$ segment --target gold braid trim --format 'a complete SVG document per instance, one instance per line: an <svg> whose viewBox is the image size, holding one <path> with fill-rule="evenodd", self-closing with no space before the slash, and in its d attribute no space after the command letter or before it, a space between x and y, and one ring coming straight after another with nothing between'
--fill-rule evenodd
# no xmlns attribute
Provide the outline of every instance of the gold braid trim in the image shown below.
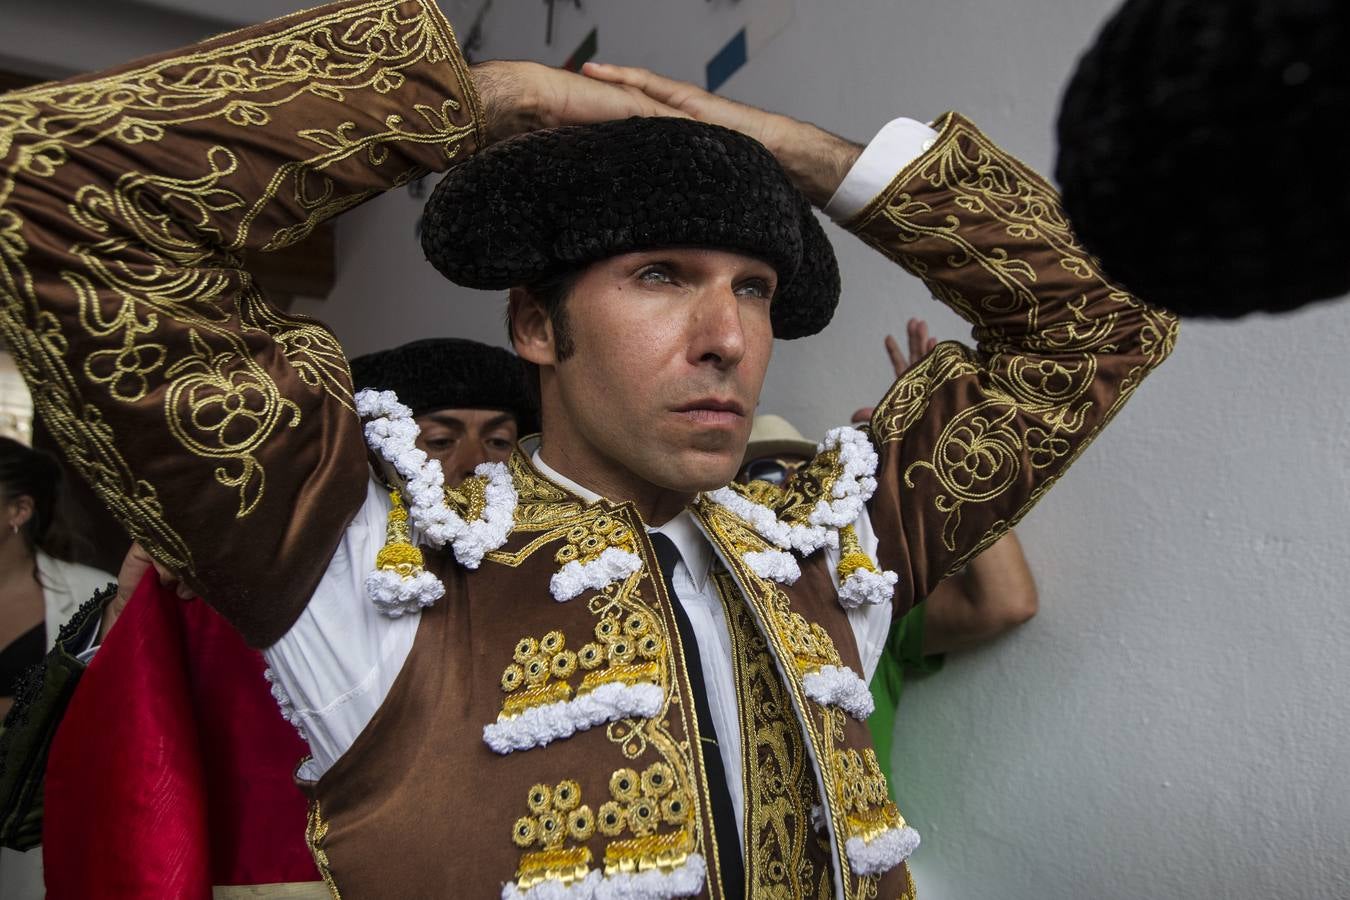
<svg viewBox="0 0 1350 900"><path fill-rule="evenodd" d="M424 571L424 558L421 549L412 545L408 513L403 504L399 491L395 490L389 492L392 506L387 518L386 541L376 558L376 569L393 571L405 578L417 576Z"/></svg>
<svg viewBox="0 0 1350 900"><path fill-rule="evenodd" d="M330 863L327 853L321 846L322 841L326 838L329 827L327 822L323 818L318 800L312 800L309 805L306 830L306 840L318 870L333 899L341 900L341 895L330 870Z"/></svg>
<svg viewBox="0 0 1350 900"><path fill-rule="evenodd" d="M839 529L841 556L837 569L838 575L841 583L845 581L859 569L874 573L878 571L875 564L862 548L853 525L849 524Z"/></svg>

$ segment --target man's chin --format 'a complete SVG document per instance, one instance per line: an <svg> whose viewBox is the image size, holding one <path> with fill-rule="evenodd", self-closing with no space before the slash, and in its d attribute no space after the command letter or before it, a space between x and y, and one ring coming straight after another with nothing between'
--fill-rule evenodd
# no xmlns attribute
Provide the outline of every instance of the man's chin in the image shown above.
<svg viewBox="0 0 1350 900"><path fill-rule="evenodd" d="M743 453L720 453L699 452L682 454L664 474L662 487L690 494L721 488L733 481L738 471Z"/></svg>

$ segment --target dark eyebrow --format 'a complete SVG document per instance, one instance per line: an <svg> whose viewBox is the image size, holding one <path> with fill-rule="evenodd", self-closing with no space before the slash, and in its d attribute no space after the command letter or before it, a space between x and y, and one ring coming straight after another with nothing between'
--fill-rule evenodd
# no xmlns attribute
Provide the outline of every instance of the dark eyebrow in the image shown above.
<svg viewBox="0 0 1350 900"><path fill-rule="evenodd" d="M438 424L449 427L458 427L464 430L465 424L461 419L443 412L439 411L425 414L425 418L427 418Z"/></svg>
<svg viewBox="0 0 1350 900"><path fill-rule="evenodd" d="M425 414L425 417L439 424L449 427L458 427L462 429L467 429L466 423L461 419L443 410ZM483 422L483 428L487 429L496 428L506 423L517 423L515 414L508 412L503 412Z"/></svg>

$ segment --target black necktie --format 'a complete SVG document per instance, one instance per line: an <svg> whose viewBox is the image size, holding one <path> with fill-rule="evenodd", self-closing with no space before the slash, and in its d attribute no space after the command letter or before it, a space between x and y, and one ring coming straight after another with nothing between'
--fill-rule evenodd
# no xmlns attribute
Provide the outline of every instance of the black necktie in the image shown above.
<svg viewBox="0 0 1350 900"><path fill-rule="evenodd" d="M674 543L664 534L652 531L649 536L661 567L661 571L683 646L686 671L692 688L701 740L700 748L710 792L710 802L715 831L720 868L720 879L727 900L741 900L744 896L744 868L740 843L739 826L734 811L704 682L698 644L688 616L676 594L673 581L674 568L680 557Z"/></svg>

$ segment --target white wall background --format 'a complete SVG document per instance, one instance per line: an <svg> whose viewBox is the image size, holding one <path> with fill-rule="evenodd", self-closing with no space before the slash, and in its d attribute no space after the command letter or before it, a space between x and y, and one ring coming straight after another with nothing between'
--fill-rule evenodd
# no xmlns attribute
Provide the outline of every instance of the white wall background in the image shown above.
<svg viewBox="0 0 1350 900"><path fill-rule="evenodd" d="M925 900L1343 899L1350 897L1350 713L1343 695L1350 680L1350 515L1350 302L1231 325L1188 324L1175 354L1020 529L1042 590L1042 613L1017 634L987 649L950 659L941 675L912 685L902 703L896 753L904 811L925 837L913 867ZM729 96L796 115L862 141L894 114L928 118L955 107L1040 171L1049 170L1058 90L1114 0L784 0L794 16L722 89ZM501 343L501 297L454 290L423 262L412 233L420 203L401 190L350 214L339 229L340 282L328 300L301 305L332 324L353 354L426 335L457 334ZM841 312L822 336L778 347L762 406L815 433L880 396L889 379L879 336L925 314L941 337L962 335L959 322L886 261L834 228L846 288ZM701 82L704 63L748 17L768 15L774 0L583 0L583 10L559 2L554 46L543 44L545 7L539 0L495 0L485 16L483 55L562 61L597 22L601 60L645 65ZM140 17L131 36L106 12L90 22L67 15L61 44L35 54L31 36L54 7L4 0L0 56L65 56L70 69L173 46L186 23L168 18L161 34ZM1260 190L1270 185L1221 185L1221 190ZM278 11L300 4L251 0Z"/></svg>

